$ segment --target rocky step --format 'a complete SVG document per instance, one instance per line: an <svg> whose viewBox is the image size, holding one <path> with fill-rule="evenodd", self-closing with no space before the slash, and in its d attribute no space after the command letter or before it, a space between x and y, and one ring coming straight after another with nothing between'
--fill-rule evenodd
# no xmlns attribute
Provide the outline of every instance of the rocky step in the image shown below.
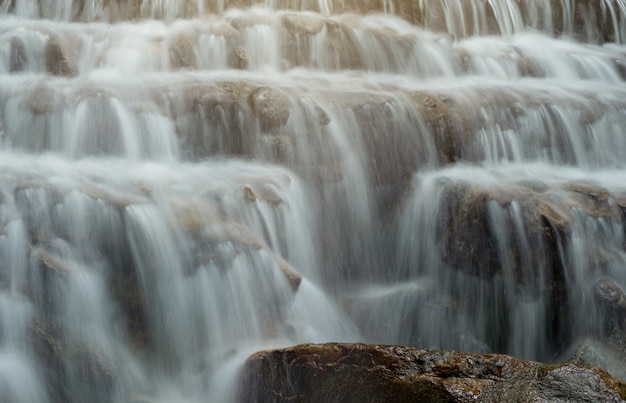
<svg viewBox="0 0 626 403"><path fill-rule="evenodd" d="M0 81L0 119L2 130L2 147L34 153L53 151L71 158L90 156L121 156L134 159L169 160L198 160L212 156L232 156L258 159L289 166L306 179L332 183L352 174L365 175L372 185L392 187L404 182L417 168L427 165L440 166L456 162L543 161L575 165L588 168L621 167L626 159L626 144L620 128L626 125L624 87L588 82L565 82L558 80L526 80L522 83L497 80L458 79L430 84L410 82L400 86L394 77L363 75L337 75L301 71L272 77L249 74L197 74L187 73L147 75L131 79L106 75L76 80L26 76L6 77ZM350 160L361 165L357 170L350 170Z"/></svg>
<svg viewBox="0 0 626 403"><path fill-rule="evenodd" d="M229 0L215 2L206 0L196 1L159 1L155 0L137 1L114 0L96 3L89 3L81 0L62 3L40 4L27 0L3 0L0 4L0 13L14 15L24 18L42 18L69 21L91 22L95 21L112 22L139 19L161 19L170 20L203 16L219 13L228 14L229 10L258 5L277 9L297 11L311 11L326 15L346 13L366 14L371 13L386 13L398 16L413 24L459 37L489 34L508 34L524 29L531 28L558 35L563 34L575 36L585 40L601 42L607 41L622 42L626 39L624 25L626 18L626 10L622 2L615 0L588 0L572 4L553 0L534 1L526 0L502 0L486 2L478 0L450 3L444 0L419 1L415 0L349 0L338 2L323 0L316 1L310 0L301 1L285 0L273 1Z"/></svg>
<svg viewBox="0 0 626 403"><path fill-rule="evenodd" d="M237 162L184 165L135 164L122 161L85 161L72 163L52 157L31 157L1 153L0 206L0 266L11 268L3 273L3 279L14 285L7 298L20 300L45 317L51 326L61 326L71 320L72 311L64 301L81 297L81 279L89 279L89 287L97 287L103 306L116 305L115 316L129 342L136 348L158 356L172 350L170 328L162 320L174 306L171 287L207 281L207 287L192 299L217 298L203 303L211 312L198 313L198 321L207 321L215 314L230 317L238 316L249 327L245 336L259 339L275 337L282 325L284 311L288 308L302 281L294 266L308 256L292 245L287 252L285 238L300 239L307 248L313 243L310 236L294 223L307 223L291 209L307 203L297 177L282 168ZM204 346L213 337L224 339L220 331L229 331L225 325L198 342ZM236 301L237 313L226 312ZM204 292L212 287L220 289L219 293ZM258 285L257 291L248 289L251 284ZM94 321L112 319L95 317ZM229 335L234 341L240 335Z"/></svg>
<svg viewBox="0 0 626 403"><path fill-rule="evenodd" d="M622 402L626 397L626 385L601 370L569 363L549 365L502 355L483 355L383 345L351 344L324 344L320 345L301 345L278 350L263 351L253 354L247 361L242 371L238 402L343 402L347 401L374 402L404 402L427 401L450 402L498 402L507 401L530 402L552 401L603 402Z"/></svg>
<svg viewBox="0 0 626 403"><path fill-rule="evenodd" d="M382 342L432 346L478 352L508 352L519 356L553 360L589 334L602 334L614 328L624 329L626 305L622 290L625 285L621 271L624 264L624 237L626 233L623 174L620 170L593 172L531 164L476 167L460 164L434 172L420 172L415 175L404 198L398 203L397 232L393 239L397 259L389 266L381 266L381 286L355 291L346 301L346 308L365 333ZM391 306L394 313L385 315ZM520 350L510 351L511 344Z"/></svg>
<svg viewBox="0 0 626 403"><path fill-rule="evenodd" d="M387 16L379 15L362 16L346 15L326 17L319 14L269 11L264 9L254 9L201 19L176 21L170 24L156 21L144 21L113 24L71 24L47 21L2 20L0 24L0 72L13 74L26 73L42 73L70 77L84 75L96 70L115 70L125 74L178 70L212 70L239 69L255 71L283 71L298 67L326 70L363 70L402 74L422 78L472 75L499 76L504 78L535 77L562 77L621 82L626 74L626 53L619 47L589 47L532 33L517 34L511 38L481 37L455 41L445 35L432 33Z"/></svg>

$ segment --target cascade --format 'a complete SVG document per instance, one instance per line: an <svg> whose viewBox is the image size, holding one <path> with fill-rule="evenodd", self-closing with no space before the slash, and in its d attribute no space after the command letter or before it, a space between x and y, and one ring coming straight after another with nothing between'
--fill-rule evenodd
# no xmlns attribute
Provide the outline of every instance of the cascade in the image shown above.
<svg viewBox="0 0 626 403"><path fill-rule="evenodd" d="M498 352L551 363L566 359L586 336L621 337L626 331L626 15L624 0L344 0L339 2L304 0L154 0L62 1L0 0L0 402L227 402L235 399L238 368L253 351L307 342L356 341L478 352Z"/></svg>

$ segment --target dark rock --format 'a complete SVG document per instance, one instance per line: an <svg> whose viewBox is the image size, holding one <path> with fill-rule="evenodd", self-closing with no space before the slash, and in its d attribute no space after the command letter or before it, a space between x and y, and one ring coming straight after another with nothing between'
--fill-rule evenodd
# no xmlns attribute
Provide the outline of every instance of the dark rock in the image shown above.
<svg viewBox="0 0 626 403"><path fill-rule="evenodd" d="M498 273L504 264L513 265L517 280L522 281L529 278L536 278L536 274L530 273L529 277L524 274L526 270L542 267L554 267L560 257L558 247L564 247L575 221L574 210L593 218L604 218L621 222L620 210L615 206L614 197L605 189L591 184L576 182L547 188L535 186L531 189L525 184L510 184L493 187L459 183L452 183L445 188L442 199L443 209L440 217L443 236L442 257L444 261L453 267L478 275L489 276ZM508 228L513 228L513 222L495 222L489 212L489 206L491 202L505 209L514 202L519 206L520 217L524 224L527 240L532 243L532 250L542 252L530 257L532 262L522 261L517 248L517 242L512 229L508 231L513 241L508 251L512 256L502 256L499 250L496 229L503 225ZM599 258L589 264L591 269L602 264Z"/></svg>
<svg viewBox="0 0 626 403"><path fill-rule="evenodd" d="M261 401L266 402L413 402L420 401L443 402L499 402L506 401L529 402L598 402L619 402L626 398L626 384L595 368L588 368L569 363L552 365L518 359L510 356L490 354L484 355L403 347L359 344L326 344L322 345L302 345L280 350L264 351L253 354L246 362L241 377L239 402Z"/></svg>
<svg viewBox="0 0 626 403"><path fill-rule="evenodd" d="M594 295L599 302L608 308L623 314L626 314L626 295L622 289L613 280L605 279L596 283L594 287Z"/></svg>

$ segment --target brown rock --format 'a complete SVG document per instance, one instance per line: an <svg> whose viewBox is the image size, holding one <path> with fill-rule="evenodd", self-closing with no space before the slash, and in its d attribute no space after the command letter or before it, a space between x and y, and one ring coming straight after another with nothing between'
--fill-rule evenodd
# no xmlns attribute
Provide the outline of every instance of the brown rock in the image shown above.
<svg viewBox="0 0 626 403"><path fill-rule="evenodd" d="M239 402L261 401L266 402L414 402L422 401L437 402L499 402L506 401L529 402L564 402L568 401L587 402L619 402L626 397L626 384L611 377L601 370L570 364L547 365L503 355L488 354L484 355L394 346L331 343L322 345L302 345L280 350L264 351L253 354L247 361L242 372Z"/></svg>
<svg viewBox="0 0 626 403"><path fill-rule="evenodd" d="M176 38L170 47L169 52L172 65L177 68L184 68L191 69L196 67L197 63L195 49L197 45L194 41L191 35L182 35Z"/></svg>
<svg viewBox="0 0 626 403"><path fill-rule="evenodd" d="M327 67L341 69L360 69L364 67L357 47L353 39L353 32L349 27L342 23L328 18L325 22L328 38L326 43L327 47L325 51L331 64Z"/></svg>
<svg viewBox="0 0 626 403"><path fill-rule="evenodd" d="M288 282L294 292L296 292L298 289L302 280L302 276L298 273L285 261L281 258L277 257L276 260L280 268L285 275Z"/></svg>
<svg viewBox="0 0 626 403"><path fill-rule="evenodd" d="M286 123L290 115L290 108L291 104L288 98L280 91L269 87L261 87L254 90L250 95L248 99L249 104L254 114L257 118L262 132L266 133L275 127L283 125Z"/></svg>
<svg viewBox="0 0 626 403"><path fill-rule="evenodd" d="M54 91L44 84L37 84L29 93L27 100L27 104L30 110L35 114L43 114L51 112L64 104L64 100L59 92Z"/></svg>
<svg viewBox="0 0 626 403"><path fill-rule="evenodd" d="M244 48L237 48L230 53L228 64L230 68L242 70L247 68L249 64L249 58L247 52Z"/></svg>
<svg viewBox="0 0 626 403"><path fill-rule="evenodd" d="M315 35L319 33L323 30L324 26L324 22L320 19L313 17L309 15L297 14L287 14L282 17L283 24L287 30L293 33L311 35Z"/></svg>
<svg viewBox="0 0 626 403"><path fill-rule="evenodd" d="M59 76L73 76L78 73L76 64L70 55L70 51L67 44L62 42L57 38L51 38L47 44L45 52L46 68L51 74Z"/></svg>

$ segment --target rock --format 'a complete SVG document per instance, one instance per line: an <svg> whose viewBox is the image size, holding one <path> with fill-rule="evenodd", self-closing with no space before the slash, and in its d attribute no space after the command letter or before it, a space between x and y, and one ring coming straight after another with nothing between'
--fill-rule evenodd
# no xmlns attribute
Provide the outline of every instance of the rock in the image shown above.
<svg viewBox="0 0 626 403"><path fill-rule="evenodd" d="M34 323L30 329L28 338L33 347L45 378L49 392L54 397L51 401L69 401L80 396L67 396L67 391L63 386L69 382L82 383L84 390L92 391L91 397L98 396L96 402L105 402L112 398L118 383L117 375L110 362L106 359L86 341L74 340L69 340L58 326L45 322L39 321Z"/></svg>
<svg viewBox="0 0 626 403"><path fill-rule="evenodd" d="M63 43L57 38L51 38L46 47L45 52L46 68L51 74L59 76L75 76L78 72L75 62L70 56L69 44Z"/></svg>
<svg viewBox="0 0 626 403"><path fill-rule="evenodd" d="M607 372L612 376L626 382L626 344L624 338L608 338L604 339L592 336L589 336L583 340L572 356L570 362L582 365L597 367Z"/></svg>
<svg viewBox="0 0 626 403"><path fill-rule="evenodd" d="M291 104L288 98L280 91L270 87L261 87L254 90L250 95L248 99L249 104L260 125L261 131L265 133L270 131L275 127L284 125L287 121L290 115L290 108Z"/></svg>
<svg viewBox="0 0 626 403"><path fill-rule="evenodd" d="M594 295L597 301L608 308L622 314L626 314L626 295L622 289L613 280L605 279L597 282L594 287Z"/></svg>
<svg viewBox="0 0 626 403"><path fill-rule="evenodd" d="M171 45L169 51L171 63L176 68L181 68L192 69L196 67L197 63L195 49L197 46L192 35L188 34L189 35L182 35L176 38Z"/></svg>
<svg viewBox="0 0 626 403"><path fill-rule="evenodd" d="M324 27L324 22L320 19L316 18L312 15L298 14L287 14L283 16L282 21L285 28L290 32L295 34L316 35L322 31Z"/></svg>
<svg viewBox="0 0 626 403"><path fill-rule="evenodd" d="M242 371L238 402L262 401L267 402L414 402L418 401L457 402L499 402L506 401L529 402L599 402L619 402L626 398L626 384L611 377L602 370L583 367L572 363L548 365L504 355L488 354L484 355L393 346L358 344L340 344L331 343L320 345L301 345L280 350L262 351L254 354L247 360Z"/></svg>
<svg viewBox="0 0 626 403"><path fill-rule="evenodd" d="M503 264L513 265L517 280L524 282L530 278L536 278L537 274L529 273L530 277L524 273L539 267L562 267L564 263L559 263L559 242L564 246L571 233L575 219L574 212L579 211L592 218L604 218L621 223L621 215L613 197L606 189L590 184L577 182L549 187L511 183L494 187L477 185L466 183L450 183L444 190L441 202L444 206L440 217L443 236L442 259L451 266L477 275L486 276L496 275L502 268ZM531 257L531 262L521 260L517 246L517 241L514 230L507 230L511 239L508 251L512 256L502 256L497 245L503 241L498 239L497 230L501 225L507 228L513 228L512 216L503 222L494 222L489 209L490 204L505 209L514 202L518 206L520 218L524 224L527 241L531 243L531 249L540 252ZM599 257L590 262L590 270L602 265L602 259Z"/></svg>
<svg viewBox="0 0 626 403"><path fill-rule="evenodd" d="M325 24L328 37L326 43L325 53L329 61L329 67L339 69L348 69L355 70L364 68L362 60L355 42L353 39L354 32L351 28L340 22L330 19L326 19Z"/></svg>
<svg viewBox="0 0 626 403"><path fill-rule="evenodd" d="M55 273L55 275L65 276L73 272L87 270L79 264L52 253L42 248L34 248L32 251L32 258L36 260L44 270L50 270Z"/></svg>
<svg viewBox="0 0 626 403"><path fill-rule="evenodd" d="M302 276L298 273L285 261L282 258L276 257L276 261L280 269L281 269L293 291L295 293L298 289L302 280Z"/></svg>
<svg viewBox="0 0 626 403"><path fill-rule="evenodd" d="M26 100L28 108L36 115L49 113L64 105L65 101L60 93L52 90L41 82L30 91Z"/></svg>
<svg viewBox="0 0 626 403"><path fill-rule="evenodd" d="M130 267L126 267L111 278L109 287L111 296L120 306L124 324L130 341L134 348L145 350L152 346L154 336L149 333L148 315L146 307L146 298L135 269ZM125 262L127 266L131 263ZM130 256L125 259L131 259Z"/></svg>
<svg viewBox="0 0 626 403"><path fill-rule="evenodd" d="M9 68L10 72L19 72L25 69L26 65L26 60L25 47L23 42L19 38L15 37L10 40L10 51Z"/></svg>
<svg viewBox="0 0 626 403"><path fill-rule="evenodd" d="M249 201L254 202L258 200L263 201L275 207L283 203L283 201L279 194L277 193L276 189L272 187L270 183L258 182L254 182L243 186L244 198Z"/></svg>
<svg viewBox="0 0 626 403"><path fill-rule="evenodd" d="M230 54L228 62L228 65L230 68L242 70L247 68L249 64L249 58L247 52L244 48L239 47L233 50Z"/></svg>

